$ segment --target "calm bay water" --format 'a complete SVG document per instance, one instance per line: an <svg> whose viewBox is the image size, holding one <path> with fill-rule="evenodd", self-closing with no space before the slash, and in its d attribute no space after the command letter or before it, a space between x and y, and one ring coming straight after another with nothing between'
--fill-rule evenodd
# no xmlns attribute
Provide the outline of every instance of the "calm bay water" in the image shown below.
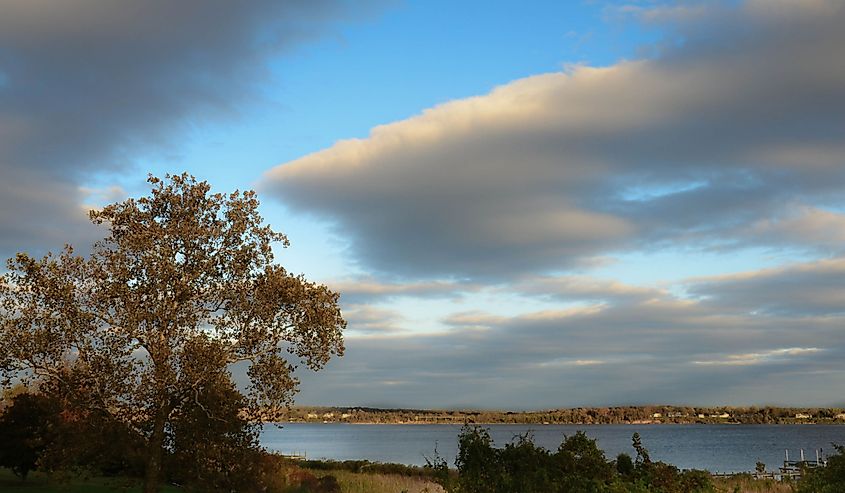
<svg viewBox="0 0 845 493"><path fill-rule="evenodd" d="M632 433L639 432L653 460L662 460L683 468L707 469L713 472L753 471L757 460L764 462L769 470L775 470L784 459L784 450L789 448L791 461L799 458L799 449L803 448L807 459L815 459L815 448L832 454L831 442L845 445L845 426L829 425L547 425L487 425L496 444L501 447L518 435L532 431L536 444L555 451L565 435L571 435L580 430L596 441L610 459L623 451L635 457L631 444ZM267 424L261 435L261 443L270 450L286 453L306 453L308 458L341 460L364 459L372 461L424 465L426 457L432 457L435 449L453 465L457 449L457 439L461 425L374 425L289 423L280 428Z"/></svg>

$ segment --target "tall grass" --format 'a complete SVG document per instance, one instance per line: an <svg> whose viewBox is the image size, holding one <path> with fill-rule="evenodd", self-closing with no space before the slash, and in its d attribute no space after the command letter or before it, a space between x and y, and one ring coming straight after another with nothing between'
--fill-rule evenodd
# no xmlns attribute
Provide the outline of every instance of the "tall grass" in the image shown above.
<svg viewBox="0 0 845 493"><path fill-rule="evenodd" d="M717 492L722 493L790 493L795 492L794 483L788 482L781 482L770 479L754 479L752 475L748 474L741 474L726 478L713 478L713 483Z"/></svg>
<svg viewBox="0 0 845 493"><path fill-rule="evenodd" d="M330 474L338 480L342 493L444 493L443 487L422 477L413 477L390 474L355 473L341 470L333 471L320 471L319 476Z"/></svg>

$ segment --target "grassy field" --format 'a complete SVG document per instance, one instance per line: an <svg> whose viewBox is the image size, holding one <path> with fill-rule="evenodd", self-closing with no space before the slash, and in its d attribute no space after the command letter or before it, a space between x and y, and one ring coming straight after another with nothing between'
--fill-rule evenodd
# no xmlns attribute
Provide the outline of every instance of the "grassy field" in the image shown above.
<svg viewBox="0 0 845 493"><path fill-rule="evenodd" d="M0 469L0 493L132 493L141 491L139 484L122 478L94 478L84 479L78 478L61 481L49 478L44 474L34 473L24 482L5 469ZM353 473L346 471L319 471L318 476L331 474L337 479L344 493L443 493L443 488L422 478L406 477L398 475ZM180 489L173 487L164 487L163 493L178 493Z"/></svg>
<svg viewBox="0 0 845 493"><path fill-rule="evenodd" d="M734 493L793 493L793 484L780 482L772 480L756 480L749 476L736 476L729 478L714 478L713 482L717 492Z"/></svg>
<svg viewBox="0 0 845 493"><path fill-rule="evenodd" d="M123 478L76 478L63 481L49 478L42 474L34 473L26 481L22 481L6 469L0 469L0 493L132 493L141 491L139 484ZM318 477L332 475L338 480L343 493L444 493L440 486L424 478L387 474L378 474L356 473L340 470L312 471ZM749 477L714 478L717 493L791 493L795 490L790 484L767 480L754 480ZM163 488L163 493L179 493L181 489L170 486Z"/></svg>
<svg viewBox="0 0 845 493"><path fill-rule="evenodd" d="M24 481L16 477L8 469L0 469L0 490L4 493L112 493L116 492L127 493L141 492L140 483L122 478L69 478L62 480L55 478L48 478L46 475L34 472ZM180 489L173 487L166 487L161 490L165 493L178 493Z"/></svg>
<svg viewBox="0 0 845 493"><path fill-rule="evenodd" d="M354 473L347 471L321 471L317 476L332 475L337 479L343 493L398 493L402 492L413 493L444 493L443 488L439 485L422 478L388 474L376 474Z"/></svg>

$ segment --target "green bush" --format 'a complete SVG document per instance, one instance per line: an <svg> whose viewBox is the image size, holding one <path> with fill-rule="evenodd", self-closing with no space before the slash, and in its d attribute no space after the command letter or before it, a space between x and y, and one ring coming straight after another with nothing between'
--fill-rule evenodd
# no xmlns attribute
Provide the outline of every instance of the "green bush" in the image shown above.
<svg viewBox="0 0 845 493"><path fill-rule="evenodd" d="M845 492L845 447L834 444L836 454L827 458L827 467L812 468L805 470L802 479L798 485L798 493L838 493Z"/></svg>
<svg viewBox="0 0 845 493"><path fill-rule="evenodd" d="M502 448L495 447L488 430L466 425L459 436L459 450L456 460L457 478L445 473L448 469L441 457L429 462L430 469L440 473L437 479L446 490L453 493L707 493L714 491L709 474L702 471L680 471L674 466L661 462L652 462L638 435L634 435L633 444L638 456L635 463L628 454L620 454L615 461L608 461L593 439L581 432L564 439L557 451L551 452L534 444L531 434L520 436Z"/></svg>
<svg viewBox="0 0 845 493"><path fill-rule="evenodd" d="M347 471L355 473L378 474L390 474L411 477L430 477L434 476L434 471L428 467L411 466L402 464L373 462L366 460L348 460L344 461L324 460L305 460L301 461L296 461L297 465L307 469L324 471L339 470Z"/></svg>

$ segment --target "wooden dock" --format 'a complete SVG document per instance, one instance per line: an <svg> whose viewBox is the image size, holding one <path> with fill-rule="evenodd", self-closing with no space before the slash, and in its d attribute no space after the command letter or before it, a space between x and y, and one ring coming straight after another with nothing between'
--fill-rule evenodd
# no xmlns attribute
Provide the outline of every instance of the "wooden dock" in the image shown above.
<svg viewBox="0 0 845 493"><path fill-rule="evenodd" d="M799 460L790 460L788 448L785 452L785 459L781 467L776 471L758 471L742 473L711 473L712 477L727 478L741 474L750 474L756 479L769 479L778 481L791 480L799 480L803 472L815 468L827 466L827 461L822 455L822 449L815 450L815 460L807 460L804 454L804 450L800 448L800 453Z"/></svg>

